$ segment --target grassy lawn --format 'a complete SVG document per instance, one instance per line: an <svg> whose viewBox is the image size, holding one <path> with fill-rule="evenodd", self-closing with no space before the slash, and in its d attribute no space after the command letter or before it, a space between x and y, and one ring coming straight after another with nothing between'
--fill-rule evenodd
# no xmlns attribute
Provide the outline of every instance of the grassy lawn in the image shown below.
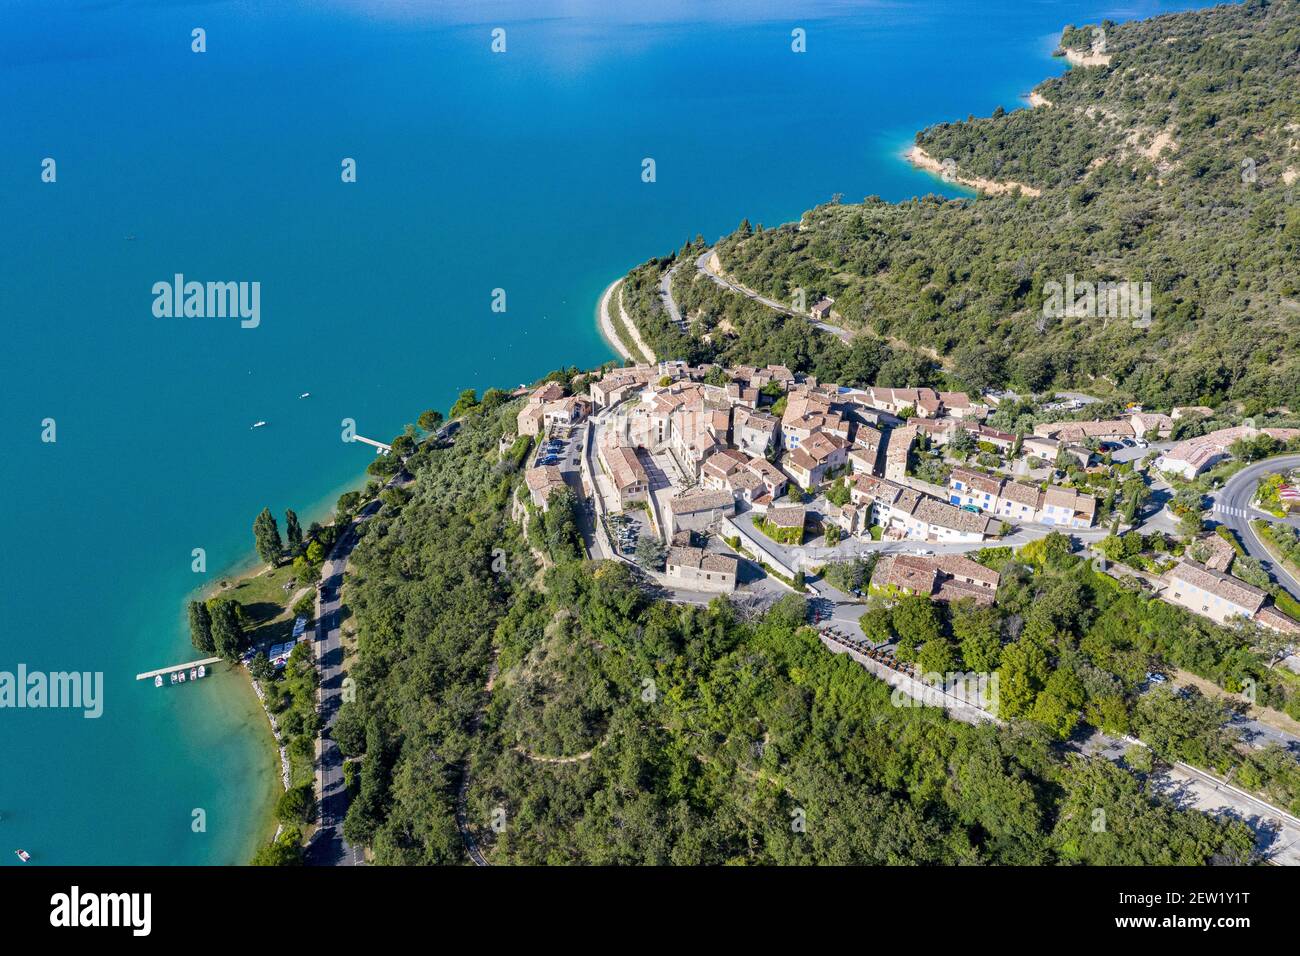
<svg viewBox="0 0 1300 956"><path fill-rule="evenodd" d="M250 642L256 645L265 641L279 644L292 638L292 618L290 607L294 595L302 590L303 585L296 583L287 591L284 586L295 578L291 564L285 563L279 567L242 578L235 585L216 592L214 596L234 599L242 605L251 623L248 634Z"/></svg>

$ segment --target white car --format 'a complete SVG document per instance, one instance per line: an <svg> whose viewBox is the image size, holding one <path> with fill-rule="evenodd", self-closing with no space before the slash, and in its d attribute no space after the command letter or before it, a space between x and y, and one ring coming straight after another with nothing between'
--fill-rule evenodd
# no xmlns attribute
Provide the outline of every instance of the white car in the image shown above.
<svg viewBox="0 0 1300 956"><path fill-rule="evenodd" d="M921 549L916 552L918 556L933 556L935 552L930 549Z"/></svg>

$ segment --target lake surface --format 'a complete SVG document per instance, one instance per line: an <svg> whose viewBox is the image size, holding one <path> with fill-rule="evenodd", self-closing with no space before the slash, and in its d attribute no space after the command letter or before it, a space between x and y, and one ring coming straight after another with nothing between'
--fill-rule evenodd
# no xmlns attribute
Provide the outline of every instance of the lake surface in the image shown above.
<svg viewBox="0 0 1300 956"><path fill-rule="evenodd" d="M918 127L1019 106L1030 87L1065 67L1049 55L1063 24L1143 16L1192 4L1063 2L705 3L676 2L72 4L10 0L0 10L0 419L7 536L0 552L0 669L103 672L103 716L86 720L78 710L0 710L0 862L18 866L12 848L29 849L35 863L240 863L253 851L277 785L264 719L237 674L159 691L133 674L192 657L183 609L189 595L249 557L253 516L264 506L318 518L368 463L366 447L340 441L341 420L354 418L360 433L386 441L427 407L447 408L461 388L512 387L563 365L591 366L612 357L592 322L598 293L627 269L700 233L712 240L746 218L773 226L836 194L896 200L938 190L938 182L897 159ZM153 286L180 273L190 280L260 282L260 324L246 329L234 318L155 318ZM208 574L191 571L192 549L206 549ZM491 30L506 29L506 53L491 53ZM357 182L340 181L343 158L356 160ZM206 29L206 53L191 52L194 27ZM806 54L791 52L794 28L806 30ZM640 181L645 157L656 160L656 183ZM56 160L56 182L40 181L45 157ZM493 289L505 289L507 312L492 312ZM43 420L54 420L56 442L42 441Z"/></svg>

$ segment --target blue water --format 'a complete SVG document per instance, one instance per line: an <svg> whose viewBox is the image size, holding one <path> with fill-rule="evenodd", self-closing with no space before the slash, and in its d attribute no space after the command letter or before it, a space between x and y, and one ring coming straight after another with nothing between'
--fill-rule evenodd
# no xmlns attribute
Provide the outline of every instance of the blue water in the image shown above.
<svg viewBox="0 0 1300 956"><path fill-rule="evenodd" d="M40 863L242 863L263 828L273 772L262 722L233 676L158 692L132 675L191 655L182 612L188 594L248 557L252 516L265 505L317 515L367 464L365 448L340 442L340 419L354 417L362 434L387 439L426 407L447 408L460 388L525 383L560 365L590 366L611 357L592 322L599 291L629 267L701 233L712 240L745 218L774 225L835 194L903 199L938 187L896 157L919 126L1017 106L1033 84L1063 68L1048 55L1063 23L1139 17L1189 4L1065 2L723 3L666 2L73 4L10 0L0 10L0 378L5 536L0 552L0 669L103 671L107 685L102 719L70 711L0 710L0 862L18 865L10 849L25 846ZM261 282L261 326L242 330L234 319L154 318L151 286L180 272L193 279ZM194 547L207 549L209 575L190 571ZM491 54L489 31L507 29L507 53ZM807 29L807 54L790 52L790 30ZM208 52L190 52L191 28L206 28ZM358 161L358 183L340 182L342 158ZM42 158L57 160L57 183L40 182ZM640 182L642 158L656 159L657 183ZM506 289L508 312L491 312L492 289ZM40 441L44 418L56 419L57 442ZM193 810L206 811L206 832L192 831Z"/></svg>

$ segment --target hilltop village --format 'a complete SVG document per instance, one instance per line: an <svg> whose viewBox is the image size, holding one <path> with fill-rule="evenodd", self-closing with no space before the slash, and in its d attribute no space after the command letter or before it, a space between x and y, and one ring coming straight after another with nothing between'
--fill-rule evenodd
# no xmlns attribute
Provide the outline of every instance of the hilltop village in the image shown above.
<svg viewBox="0 0 1300 956"><path fill-rule="evenodd" d="M852 628L867 596L929 595L935 601L993 602L1000 576L971 558L983 549L1021 546L1058 530L1093 548L1136 529L1176 532L1169 511L1152 505L1148 470L1157 483L1194 479L1226 457L1234 443L1266 435L1277 443L1293 439L1300 431L1237 426L1171 442L1178 420L1208 416L1210 409L1177 407L1166 414L1129 406L1119 418L1041 422L1030 433L1013 434L985 424L999 404L1019 396L887 387L846 388L775 365L723 367L670 361L609 369L590 377L580 395L551 380L527 392L516 433L538 440L525 479L532 506L545 512L559 488L571 491L589 555L633 563L677 599L704 603L710 595L739 592L761 606L792 590L826 597L836 624ZM1273 607L1264 590L1227 574L1233 551L1220 536L1199 534L1199 520L1192 536L1204 543L1153 574L1116 563L1112 572L1135 575L1158 596L1222 623L1237 616L1290 632L1300 627ZM823 574L826 568L855 561L870 574L858 588L836 589ZM1075 412L1084 403L1067 399L1056 407Z"/></svg>

